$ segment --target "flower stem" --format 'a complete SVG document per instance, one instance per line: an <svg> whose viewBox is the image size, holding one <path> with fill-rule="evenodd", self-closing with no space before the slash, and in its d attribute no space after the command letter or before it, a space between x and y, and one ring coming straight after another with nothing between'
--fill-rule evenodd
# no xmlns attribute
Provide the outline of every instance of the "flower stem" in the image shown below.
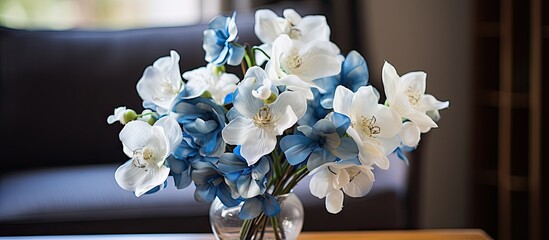
<svg viewBox="0 0 549 240"><path fill-rule="evenodd" d="M255 53L255 51L259 51L264 55L265 55L266 58L270 60L270 56L262 49L258 47L255 46L253 47L252 48L253 53Z"/></svg>
<svg viewBox="0 0 549 240"><path fill-rule="evenodd" d="M248 54L246 54L244 55L246 62L246 63L248 67L248 68L252 66L253 66L249 57Z"/></svg>
<svg viewBox="0 0 549 240"><path fill-rule="evenodd" d="M278 223L277 218L275 215L274 217L270 217L271 222L274 232L275 238L276 240L280 240L282 239L281 237L281 233L279 231L279 227Z"/></svg>
<svg viewBox="0 0 549 240"><path fill-rule="evenodd" d="M305 165L301 167L293 174L293 178L291 180L282 191L280 194L285 194L290 192L301 179L306 176L309 172L306 165Z"/></svg>
<svg viewBox="0 0 549 240"><path fill-rule="evenodd" d="M279 180L282 176L281 175L282 171L281 170L281 161L280 156L278 153L277 149L275 148L272 152L273 161L273 165L275 174L275 181Z"/></svg>
<svg viewBox="0 0 549 240"><path fill-rule="evenodd" d="M241 70L243 75L245 75L247 70L246 66L245 66L244 62L241 62Z"/></svg>

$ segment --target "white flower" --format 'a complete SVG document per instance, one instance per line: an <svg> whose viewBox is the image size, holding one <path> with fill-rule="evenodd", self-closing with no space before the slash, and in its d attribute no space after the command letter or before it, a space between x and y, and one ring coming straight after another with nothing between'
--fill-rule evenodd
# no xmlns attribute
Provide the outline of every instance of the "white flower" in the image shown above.
<svg viewBox="0 0 549 240"><path fill-rule="evenodd" d="M263 85L263 78L258 76L267 76L260 67L253 67L248 70L244 79L238 86L238 93L234 101L235 117L222 131L223 138L228 144L235 145L241 145L241 154L246 160L249 165L255 164L261 157L273 151L276 145L277 140L276 136L282 134L284 130L292 126L304 115L307 106L306 100L301 94L294 92L282 92L272 104L267 104L261 99L254 97L252 93L257 85Z"/></svg>
<svg viewBox="0 0 549 240"><path fill-rule="evenodd" d="M179 60L180 58L177 52L172 50L169 56L160 58L153 63L153 65L146 68L142 77L137 84L137 89L139 96L144 100L143 105L148 108L153 108L161 115L168 113L172 105L174 100L183 89L183 84L179 68Z"/></svg>
<svg viewBox="0 0 549 240"><path fill-rule="evenodd" d="M343 58L333 51L332 43L324 41L313 41L301 46L295 44L288 35L283 34L274 41L271 58L266 66L266 70L270 77L276 80L274 85L286 85L291 91L299 91L306 95L307 99L312 99L311 87L316 87L312 80L335 75L340 73Z"/></svg>
<svg viewBox="0 0 549 240"><path fill-rule="evenodd" d="M322 165L311 172L312 176L309 185L310 190L313 195L319 198L325 198L326 209L331 213L336 214L342 210L344 197L343 192L349 196L354 197L362 197L369 193L375 180L371 167L364 165L358 165L353 163L331 162Z"/></svg>
<svg viewBox="0 0 549 240"><path fill-rule="evenodd" d="M152 126L145 122L141 121L133 121L126 124L119 135L121 141L123 145L123 149L127 156L131 159L119 167L115 173L115 178L120 187L128 191L134 191L136 196L138 197L157 186L162 185L167 178L170 170L165 164L166 159L182 141L182 131L177 122L172 118L168 116L160 119Z"/></svg>
<svg viewBox="0 0 549 240"><path fill-rule="evenodd" d="M333 104L334 111L348 116L351 120L351 125L346 131L355 141L359 148L359 159L363 164L368 165L375 164L382 169L389 169L389 162L387 155L393 152L400 144L400 139L398 135L402 127L401 119L395 111L384 105L378 104L379 97L375 92L372 86L368 86L360 87L356 93L342 86L337 86L335 94Z"/></svg>
<svg viewBox="0 0 549 240"><path fill-rule="evenodd" d="M120 107L114 109L114 114L109 116L108 116L107 120L108 124L112 124L117 121L120 121L121 124L125 124L126 123L124 120L124 114L126 113L127 109L124 105Z"/></svg>
<svg viewBox="0 0 549 240"><path fill-rule="evenodd" d="M330 28L328 25L325 17L320 15L313 15L302 17L293 9L285 9L283 13L284 18L278 16L272 11L268 9L261 9L256 11L255 16L255 23L254 30L257 36L264 44L259 47L270 55L272 44L280 35L285 34L289 36L293 41L300 45L303 45L314 40L325 41L329 42L330 34ZM266 59L262 53L256 52L256 61L261 65ZM339 53L339 49L334 45L336 53Z"/></svg>
<svg viewBox="0 0 549 240"><path fill-rule="evenodd" d="M216 73L215 65L211 64L206 65L208 66L196 69L183 73L183 78L187 80L186 88L190 88L194 89L200 95L206 91L207 91L211 94L213 99L217 104L222 105L224 104L225 97L236 90L239 79L236 75L228 73L222 73L220 74Z"/></svg>
<svg viewBox="0 0 549 240"><path fill-rule="evenodd" d="M391 108L396 110L401 117L412 121L404 123L403 131L400 133L403 143L408 146L416 146L420 139L420 132L424 133L429 131L432 127L437 127L437 125L427 113L431 114L435 117L439 116L437 111L448 107L449 102L440 102L433 95L425 94L426 80L426 72L411 72L400 77L394 67L389 62L384 63L382 77L388 104Z"/></svg>

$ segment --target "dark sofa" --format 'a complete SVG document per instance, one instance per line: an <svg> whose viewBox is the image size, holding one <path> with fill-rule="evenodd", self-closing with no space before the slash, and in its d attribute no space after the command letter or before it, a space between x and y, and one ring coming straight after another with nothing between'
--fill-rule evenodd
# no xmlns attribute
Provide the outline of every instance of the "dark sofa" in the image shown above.
<svg viewBox="0 0 549 240"><path fill-rule="evenodd" d="M177 50L181 56L181 72L205 65L202 43L202 32L208 25L202 24L193 26L141 29L118 31L31 31L0 28L0 104L2 133L0 179L0 235L131 233L209 232L208 213L209 204L194 202L192 187L177 191L170 180L168 188L157 193L136 198L133 194L120 189L114 179L114 170L127 159L117 138L121 125L108 125L105 120L115 107L122 105L141 110L141 101L134 87L146 67L159 57L168 55L171 49ZM295 189L304 204L306 212L304 230L347 230L404 228L408 226L406 206L408 167L401 161L393 158L390 171L376 171L376 182L371 193L362 199L345 199L344 210L336 216L326 212L323 199L318 199L309 193L307 181ZM238 23L241 42L258 43L253 31L253 14L239 14ZM313 7L299 11L304 14L319 13Z"/></svg>

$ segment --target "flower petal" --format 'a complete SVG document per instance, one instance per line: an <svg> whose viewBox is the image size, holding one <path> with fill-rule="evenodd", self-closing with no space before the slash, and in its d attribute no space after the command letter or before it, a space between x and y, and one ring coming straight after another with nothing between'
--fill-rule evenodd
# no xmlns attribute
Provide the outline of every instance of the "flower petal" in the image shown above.
<svg viewBox="0 0 549 240"><path fill-rule="evenodd" d="M229 59L227 60L227 64L233 66L237 66L241 63L245 53L245 47L243 46L238 46L231 43L229 43Z"/></svg>
<svg viewBox="0 0 549 240"><path fill-rule="evenodd" d="M305 43L315 40L325 41L329 41L330 35L330 28L327 23L326 17L319 15L310 15L302 18L296 28L298 28L301 32L300 40ZM337 50L336 53L340 53Z"/></svg>
<svg viewBox="0 0 549 240"><path fill-rule="evenodd" d="M242 145L250 135L254 130L255 125L252 119L246 118L239 116L232 120L222 131L222 136L226 143L232 145Z"/></svg>
<svg viewBox="0 0 549 240"><path fill-rule="evenodd" d="M347 138L342 138L339 147L335 149L329 149L331 153L342 160L347 160L357 158L359 152L358 147L356 143L353 139Z"/></svg>
<svg viewBox="0 0 549 240"><path fill-rule="evenodd" d="M369 193L373 185L374 179L374 175L370 168L366 166L362 165L360 166L354 167L361 172L358 175L354 176L348 184L343 187L343 191L348 195L352 197L363 197Z"/></svg>
<svg viewBox="0 0 549 240"><path fill-rule="evenodd" d="M127 124L124 127L120 132L119 137L124 146L128 149L132 151L143 148L147 143L151 135L151 127L148 123L141 121L132 121ZM128 156L131 157L133 156Z"/></svg>
<svg viewBox="0 0 549 240"><path fill-rule="evenodd" d="M311 174L313 174L309 183L309 187L311 194L319 198L323 198L330 192L335 190L330 180L331 180L331 176L328 174L334 174L327 170L327 166L331 164L330 163L323 165L320 167L315 169L316 171L315 172L311 172Z"/></svg>
<svg viewBox="0 0 549 240"><path fill-rule="evenodd" d="M415 123L419 128L422 133L428 132L431 128L435 128L439 126L425 113L422 113L418 111L415 111L405 116L411 121Z"/></svg>
<svg viewBox="0 0 549 240"><path fill-rule="evenodd" d="M318 78L327 77L339 74L341 70L341 65L342 61L333 51L332 43L325 41L320 41L316 40L307 44L299 50L299 54L303 60L302 64L299 68L299 73L294 73L304 80L309 82L313 80Z"/></svg>
<svg viewBox="0 0 549 240"><path fill-rule="evenodd" d="M241 151L242 157L244 157L248 163L249 166L254 164L263 156L273 151L275 148L277 141L275 133L259 128L255 128L248 136L246 140L242 145Z"/></svg>
<svg viewBox="0 0 549 240"><path fill-rule="evenodd" d="M115 173L115 178L120 187L128 191L134 191L136 196L138 197L142 195L157 186L164 183L168 176L170 171L170 169L164 166L157 168L140 168L133 166L131 159L118 168Z"/></svg>
<svg viewBox="0 0 549 240"><path fill-rule="evenodd" d="M386 95L389 101L399 90L399 84L400 78L396 70L393 65L392 66L389 62L385 61L382 71L382 80Z"/></svg>
<svg viewBox="0 0 549 240"><path fill-rule="evenodd" d="M238 29L235 20L236 16L236 12L233 12L233 13L232 17L228 19L228 26L227 26L229 37L228 35L227 41L230 42L234 41L236 38L238 34Z"/></svg>
<svg viewBox="0 0 549 240"><path fill-rule="evenodd" d="M279 113L274 113L274 110L272 114L276 114L274 118L273 119L275 126L274 125L275 129L277 135L282 135L285 130L291 127L297 122L298 118L293 111L291 106L286 106L285 112L283 113L277 112Z"/></svg>
<svg viewBox="0 0 549 240"><path fill-rule="evenodd" d="M287 24L285 20L279 17L272 11L268 9L260 9L255 12L255 21L254 30L256 35L261 42L266 43L272 43L278 36L286 31Z"/></svg>
<svg viewBox="0 0 549 240"><path fill-rule="evenodd" d="M180 126L175 119L169 116L166 116L156 121L154 125L157 126L161 127L164 129L164 133L166 137L169 141L169 153L173 152L179 145L182 141L182 130Z"/></svg>
<svg viewBox="0 0 549 240"><path fill-rule="evenodd" d="M362 164L369 166L373 164L377 165L380 168L384 170L388 169L390 164L389 160L383 150L379 145L379 143L365 142L360 146L359 159Z"/></svg>
<svg viewBox="0 0 549 240"><path fill-rule="evenodd" d="M311 141L310 139L304 136L300 135L289 135L282 138L280 142L280 147L284 152L288 161L291 165L295 165L299 164L304 161L305 161L312 151L310 147Z"/></svg>
<svg viewBox="0 0 549 240"><path fill-rule="evenodd" d="M412 122L405 122L399 135L401 139L403 144L410 147L414 147L417 146L418 142L420 141L421 135L420 129Z"/></svg>
<svg viewBox="0 0 549 240"><path fill-rule="evenodd" d="M326 199L326 207L327 211L333 214L337 214L338 213L342 210L344 197L343 192L340 190L335 190L337 191L332 191L327 194Z"/></svg>
<svg viewBox="0 0 549 240"><path fill-rule="evenodd" d="M336 157L326 150L321 148L319 148L314 151L311 154L307 163L307 168L311 171L320 166L326 163L334 162L336 159Z"/></svg>
<svg viewBox="0 0 549 240"><path fill-rule="evenodd" d="M264 194L263 197L262 201L263 205L263 209L266 215L271 217L275 216L279 214L281 210L280 205L276 198L269 194Z"/></svg>
<svg viewBox="0 0 549 240"><path fill-rule="evenodd" d="M170 144L164 132L164 129L158 126L153 126L151 129L151 137L150 137L146 147L151 149L154 156L150 162L155 164L159 167L163 165L165 160L170 154ZM149 161L146 162L149 163Z"/></svg>
<svg viewBox="0 0 549 240"><path fill-rule="evenodd" d="M403 83L404 89L411 89L421 94L425 94L426 82L426 73L421 71L417 71L415 72L411 72L407 73L402 76L401 75L401 80Z"/></svg>
<svg viewBox="0 0 549 240"><path fill-rule="evenodd" d="M350 90L342 86L338 86L335 93L333 103L333 107L334 111L345 115L349 117L351 117L351 107L353 100L353 92Z"/></svg>
<svg viewBox="0 0 549 240"><path fill-rule="evenodd" d="M278 96L277 100L273 103L272 108L273 111L277 111L276 109L283 106L287 105L291 106L293 111L295 114L297 118L301 118L304 114L307 108L307 104L306 100L303 96L298 93L292 92L284 92Z"/></svg>
<svg viewBox="0 0 549 240"><path fill-rule="evenodd" d="M255 98L252 94L254 84L257 79L253 73L260 70L254 70L254 66L247 71L251 71L250 76L244 78L244 79L238 86L238 93L234 100L234 107L238 113L238 114L247 118L252 118L258 113L260 109L264 104L262 100Z"/></svg>
<svg viewBox="0 0 549 240"><path fill-rule="evenodd" d="M263 208L263 203L257 198L249 198L251 199L246 199L246 200L242 206L239 216L240 219L252 219L258 216L262 212Z"/></svg>
<svg viewBox="0 0 549 240"><path fill-rule="evenodd" d="M260 187L254 179L249 175L242 175L238 178L236 187L237 185L238 192L242 197L247 198L252 198L261 194L261 189Z"/></svg>
<svg viewBox="0 0 549 240"><path fill-rule="evenodd" d="M426 94L421 97L419 109L424 112L436 110L444 109L449 107L449 102L447 101L443 102L439 101L433 96L429 94Z"/></svg>
<svg viewBox="0 0 549 240"><path fill-rule="evenodd" d="M234 172L240 171L248 167L247 163L244 160L239 158L236 154L232 153L223 153L220 157L217 166L220 172L226 174Z"/></svg>
<svg viewBox="0 0 549 240"><path fill-rule="evenodd" d="M218 198L225 206L230 207L234 207L240 204L241 201L238 199L234 199L232 196L231 190L230 187L225 184L219 184L218 187L216 194L216 195Z"/></svg>

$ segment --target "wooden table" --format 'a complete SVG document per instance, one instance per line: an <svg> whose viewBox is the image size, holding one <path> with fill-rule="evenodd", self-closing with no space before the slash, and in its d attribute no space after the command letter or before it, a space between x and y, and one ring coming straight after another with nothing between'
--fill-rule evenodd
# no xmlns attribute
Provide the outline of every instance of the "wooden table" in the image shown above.
<svg viewBox="0 0 549 240"><path fill-rule="evenodd" d="M476 229L459 229L454 230L409 230L387 231L371 231L349 232L304 232L300 235L299 240L339 240L337 239L353 240L364 239L369 240L373 239L394 240L473 240L485 240L492 239L484 231Z"/></svg>
<svg viewBox="0 0 549 240"><path fill-rule="evenodd" d="M479 240L485 240L492 239L484 231L476 229L457 229L443 230L408 230L386 231L368 231L346 232L304 232L300 234L298 240L356 240L360 239L371 240L379 239L388 240ZM0 240L67 240L71 239L78 240L90 240L94 239L101 240L148 240L152 239L165 240L210 240L214 239L213 234L120 234L118 235L85 235L53 236L39 236L17 237L0 237Z"/></svg>

